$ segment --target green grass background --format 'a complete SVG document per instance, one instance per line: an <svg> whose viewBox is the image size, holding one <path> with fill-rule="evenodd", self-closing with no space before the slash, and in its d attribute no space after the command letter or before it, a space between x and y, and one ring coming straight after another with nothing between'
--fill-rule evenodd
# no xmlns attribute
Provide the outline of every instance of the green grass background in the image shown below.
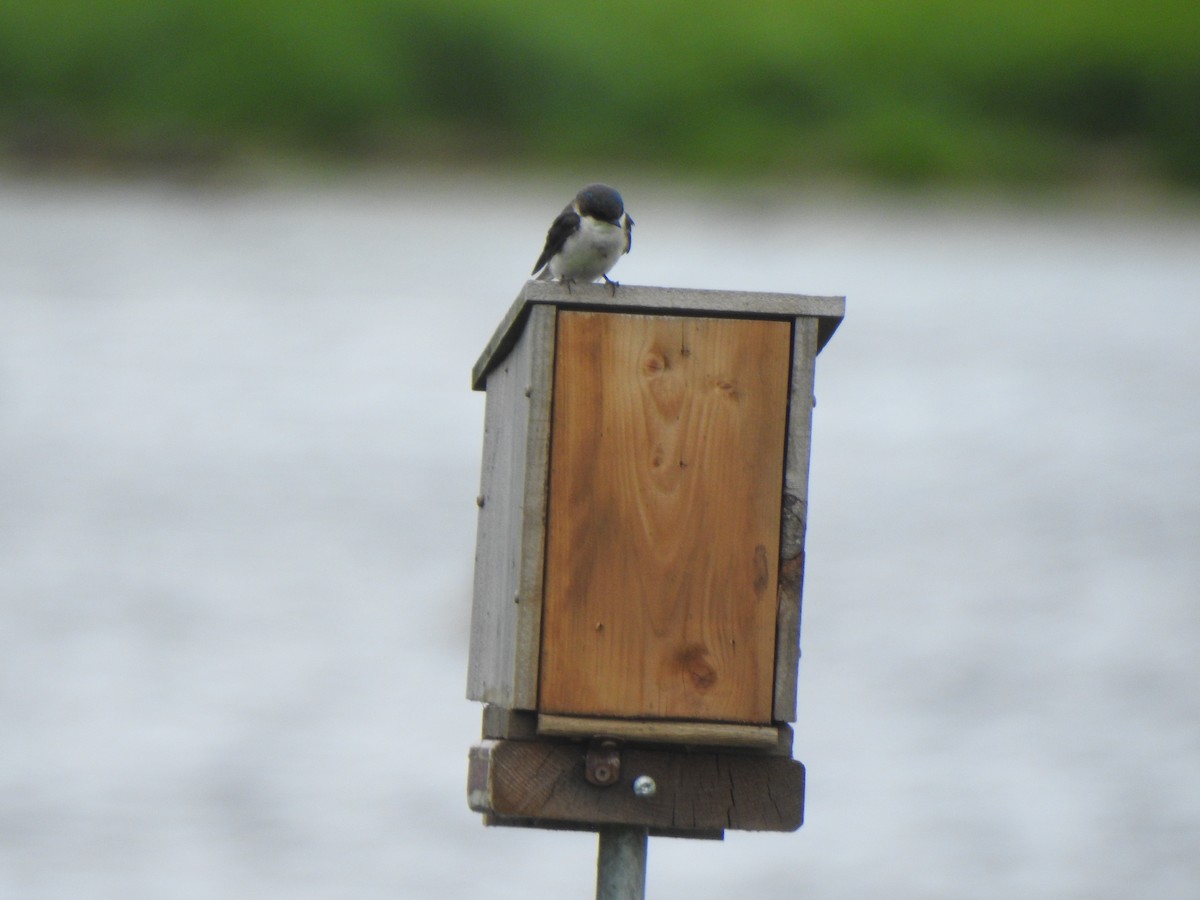
<svg viewBox="0 0 1200 900"><path fill-rule="evenodd" d="M753 2L603 0L585 4L543 0L6 0L0 7L0 155L59 164L223 160L257 156L538 165L598 160L691 173L863 178L892 183L955 182L1053 183L1134 178L1200 186L1200 4L1193 0L972 0Z"/></svg>

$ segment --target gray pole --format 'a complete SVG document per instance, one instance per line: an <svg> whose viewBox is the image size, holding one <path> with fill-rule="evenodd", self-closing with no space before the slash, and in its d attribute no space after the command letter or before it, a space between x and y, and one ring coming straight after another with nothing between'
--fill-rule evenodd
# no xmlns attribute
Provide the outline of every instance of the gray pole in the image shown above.
<svg viewBox="0 0 1200 900"><path fill-rule="evenodd" d="M645 892L648 833L645 827L614 826L600 829L597 871L597 900L644 900Z"/></svg>

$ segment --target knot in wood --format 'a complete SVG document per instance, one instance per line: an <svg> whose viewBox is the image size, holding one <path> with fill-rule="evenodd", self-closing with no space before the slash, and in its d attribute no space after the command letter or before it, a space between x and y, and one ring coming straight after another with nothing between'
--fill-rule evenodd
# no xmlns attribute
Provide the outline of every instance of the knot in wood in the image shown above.
<svg viewBox="0 0 1200 900"><path fill-rule="evenodd" d="M657 350L653 349L645 353L642 359L642 372L645 377L654 377L659 375L666 371L669 367L669 363L667 357Z"/></svg>
<svg viewBox="0 0 1200 900"><path fill-rule="evenodd" d="M703 692L712 688L718 680L717 670L707 660L708 653L707 648L700 644L691 644L681 650L676 658L681 669L696 690Z"/></svg>

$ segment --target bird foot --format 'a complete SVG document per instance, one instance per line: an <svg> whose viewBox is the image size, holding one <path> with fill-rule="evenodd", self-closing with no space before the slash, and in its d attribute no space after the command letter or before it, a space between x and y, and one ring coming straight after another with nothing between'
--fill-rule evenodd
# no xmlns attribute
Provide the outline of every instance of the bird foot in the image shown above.
<svg viewBox="0 0 1200 900"><path fill-rule="evenodd" d="M619 286L619 282L614 281L610 279L607 275L603 275L605 283L609 286L610 290L610 296L615 297L617 287Z"/></svg>

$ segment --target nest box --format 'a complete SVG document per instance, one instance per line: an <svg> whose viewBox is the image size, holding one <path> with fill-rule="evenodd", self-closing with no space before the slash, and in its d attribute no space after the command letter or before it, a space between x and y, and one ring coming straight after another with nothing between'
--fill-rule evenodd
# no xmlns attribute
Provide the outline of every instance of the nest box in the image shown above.
<svg viewBox="0 0 1200 900"><path fill-rule="evenodd" d="M844 298L627 286L574 285L528 281L473 370L473 387L487 394L467 697L532 717L538 736L607 736L659 744L770 747L780 742L780 727L795 719L804 536L815 359L844 316Z"/></svg>

